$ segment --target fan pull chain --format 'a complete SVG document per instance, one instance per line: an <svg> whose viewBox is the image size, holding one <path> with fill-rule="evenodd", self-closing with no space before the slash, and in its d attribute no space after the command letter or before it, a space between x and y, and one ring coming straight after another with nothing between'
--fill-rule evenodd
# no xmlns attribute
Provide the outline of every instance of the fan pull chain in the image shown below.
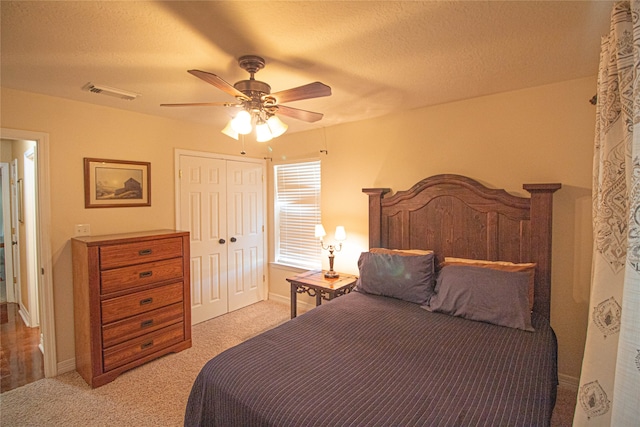
<svg viewBox="0 0 640 427"><path fill-rule="evenodd" d="M328 151L326 133L326 127L322 127L322 138L324 147L325 148L320 150L320 153L325 153L323 154L328 155Z"/></svg>

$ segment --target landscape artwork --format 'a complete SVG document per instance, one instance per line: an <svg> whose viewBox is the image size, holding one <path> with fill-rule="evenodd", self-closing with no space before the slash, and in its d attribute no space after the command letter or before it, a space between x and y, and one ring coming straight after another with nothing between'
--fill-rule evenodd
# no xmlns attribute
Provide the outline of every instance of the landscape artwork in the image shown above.
<svg viewBox="0 0 640 427"><path fill-rule="evenodd" d="M150 206L150 162L139 162L115 160L85 158L85 207L89 208L98 207L117 207Z"/></svg>
<svg viewBox="0 0 640 427"><path fill-rule="evenodd" d="M142 171L135 169L122 169L107 167L95 167L96 197L99 200L112 199L142 199Z"/></svg>

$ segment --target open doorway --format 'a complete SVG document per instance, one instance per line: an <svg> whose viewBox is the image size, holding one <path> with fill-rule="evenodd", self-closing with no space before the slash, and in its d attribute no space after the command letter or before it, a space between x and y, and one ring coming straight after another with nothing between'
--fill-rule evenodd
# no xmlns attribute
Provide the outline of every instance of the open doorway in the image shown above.
<svg viewBox="0 0 640 427"><path fill-rule="evenodd" d="M48 135L44 133L1 128L2 150L2 163L10 163L14 160L23 167L16 176L11 179L11 189L15 183L17 225L11 228L11 242L15 241L17 246L25 246L13 252L24 255L13 258L19 258L19 265L14 261L13 277L21 271L24 277L20 277L15 294L18 303L24 306L26 317L21 313L22 317L29 327L39 325L40 333L37 341L44 357L44 376L49 377L57 375L57 364L54 317L50 238L49 162ZM5 197L5 189L3 185L3 201Z"/></svg>
<svg viewBox="0 0 640 427"><path fill-rule="evenodd" d="M11 203L11 189L10 168L8 162L0 162L0 186L2 197L0 201L2 204L0 215L0 222L2 225L0 232L0 303L14 303L17 301L15 284L13 280L14 275L13 270L12 242Z"/></svg>

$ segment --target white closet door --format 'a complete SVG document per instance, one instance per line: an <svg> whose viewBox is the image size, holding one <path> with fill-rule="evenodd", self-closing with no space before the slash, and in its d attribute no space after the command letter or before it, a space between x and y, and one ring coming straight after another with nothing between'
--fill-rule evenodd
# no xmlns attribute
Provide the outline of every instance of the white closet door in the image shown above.
<svg viewBox="0 0 640 427"><path fill-rule="evenodd" d="M262 166L251 163L247 163L236 161L227 161L227 227L229 239L228 254L228 280L229 312L257 302L264 299L263 268L264 263L263 244L264 229L263 216L263 199Z"/></svg>
<svg viewBox="0 0 640 427"><path fill-rule="evenodd" d="M196 324L265 299L264 266L264 203L263 164L189 155L179 155L180 181L180 202L179 229L190 231L192 324Z"/></svg>
<svg viewBox="0 0 640 427"><path fill-rule="evenodd" d="M191 289L192 325L228 312L227 279L227 250L228 246L226 224L226 178L226 161L218 159L180 155L180 168L182 175L180 182L180 207L181 211L179 229L190 231L191 279Z"/></svg>

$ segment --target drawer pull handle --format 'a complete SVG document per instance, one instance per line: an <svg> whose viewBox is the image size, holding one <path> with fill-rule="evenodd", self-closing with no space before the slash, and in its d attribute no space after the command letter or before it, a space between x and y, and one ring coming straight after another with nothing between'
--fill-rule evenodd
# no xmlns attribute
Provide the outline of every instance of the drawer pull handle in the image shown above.
<svg viewBox="0 0 640 427"><path fill-rule="evenodd" d="M141 350L143 350L149 348L153 346L153 341L149 341L142 344L141 345Z"/></svg>
<svg viewBox="0 0 640 427"><path fill-rule="evenodd" d="M140 326L141 328L145 328L149 327L153 325L153 319L149 319L149 320L142 321Z"/></svg>
<svg viewBox="0 0 640 427"><path fill-rule="evenodd" d="M153 273L151 272L153 271L147 271L145 272L141 272L139 275L140 279L141 278L151 277Z"/></svg>
<svg viewBox="0 0 640 427"><path fill-rule="evenodd" d="M152 249L144 249L139 251L139 255L144 256L144 255L148 255L152 254Z"/></svg>
<svg viewBox="0 0 640 427"><path fill-rule="evenodd" d="M147 299L140 300L140 306L150 304L153 302L153 298L151 297L149 298L145 298Z"/></svg>

